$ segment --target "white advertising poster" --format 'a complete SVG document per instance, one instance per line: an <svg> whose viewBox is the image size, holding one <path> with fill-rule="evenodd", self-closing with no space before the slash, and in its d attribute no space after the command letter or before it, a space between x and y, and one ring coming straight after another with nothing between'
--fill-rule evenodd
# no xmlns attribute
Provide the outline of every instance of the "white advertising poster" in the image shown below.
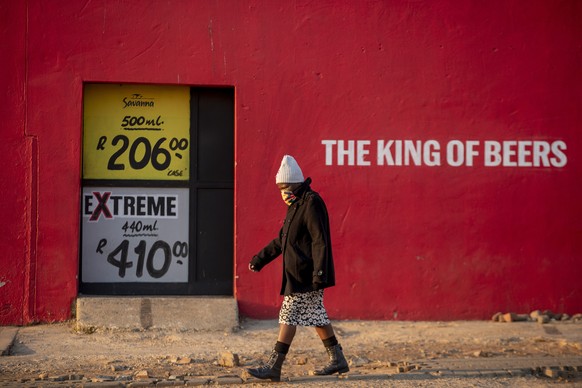
<svg viewBox="0 0 582 388"><path fill-rule="evenodd" d="M82 267L81 276L84 283L162 282L167 283L188 283L189 241L188 221L189 217L189 188L156 188L84 187L82 195Z"/></svg>

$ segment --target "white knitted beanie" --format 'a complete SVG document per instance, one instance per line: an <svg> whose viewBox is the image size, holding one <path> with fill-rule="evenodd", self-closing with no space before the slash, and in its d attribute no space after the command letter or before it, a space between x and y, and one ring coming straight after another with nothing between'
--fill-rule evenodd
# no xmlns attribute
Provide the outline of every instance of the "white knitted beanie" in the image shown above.
<svg viewBox="0 0 582 388"><path fill-rule="evenodd" d="M304 183L304 178L302 172L297 162L293 157L289 155L285 155L282 160L281 164L276 176L276 183Z"/></svg>

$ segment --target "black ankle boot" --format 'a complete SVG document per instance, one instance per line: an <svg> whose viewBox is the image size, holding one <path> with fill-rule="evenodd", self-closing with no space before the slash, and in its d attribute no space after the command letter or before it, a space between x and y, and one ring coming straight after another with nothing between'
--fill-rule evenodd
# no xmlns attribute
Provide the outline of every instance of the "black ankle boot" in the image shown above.
<svg viewBox="0 0 582 388"><path fill-rule="evenodd" d="M349 371L348 363L343 353L342 347L338 344L336 345L325 348L329 356L330 361L328 365L321 369L314 372L315 375L330 375L336 373L345 373Z"/></svg>
<svg viewBox="0 0 582 388"><path fill-rule="evenodd" d="M267 363L263 366L258 368L247 369L247 372L254 377L261 379L269 379L272 381L280 381L282 365L285 359L286 355L273 350L271 354L270 358Z"/></svg>

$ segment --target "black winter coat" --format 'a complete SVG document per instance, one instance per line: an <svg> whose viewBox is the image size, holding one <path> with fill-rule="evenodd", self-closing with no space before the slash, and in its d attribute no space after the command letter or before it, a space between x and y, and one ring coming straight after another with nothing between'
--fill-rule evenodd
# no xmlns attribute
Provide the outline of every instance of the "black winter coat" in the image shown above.
<svg viewBox="0 0 582 388"><path fill-rule="evenodd" d="M274 239L252 259L251 263L256 270L260 270L266 265L282 254L283 258L283 273L281 295L314 291L330 287L335 285L335 278L328 213L324 202L320 196L310 188L311 178L307 179L294 193L298 200L288 208L287 213L278 237Z"/></svg>

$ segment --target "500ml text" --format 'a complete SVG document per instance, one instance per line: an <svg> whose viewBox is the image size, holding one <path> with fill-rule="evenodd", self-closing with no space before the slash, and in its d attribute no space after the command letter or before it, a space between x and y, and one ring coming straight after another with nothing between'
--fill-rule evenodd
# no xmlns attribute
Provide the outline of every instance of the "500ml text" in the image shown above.
<svg viewBox="0 0 582 388"><path fill-rule="evenodd" d="M145 129L162 130L158 127L164 124L164 121L161 120L161 116L159 116L155 119L148 119L143 116L125 116L122 121L121 127L125 129ZM144 124L147 128L143 128ZM137 126L140 128L133 128Z"/></svg>

